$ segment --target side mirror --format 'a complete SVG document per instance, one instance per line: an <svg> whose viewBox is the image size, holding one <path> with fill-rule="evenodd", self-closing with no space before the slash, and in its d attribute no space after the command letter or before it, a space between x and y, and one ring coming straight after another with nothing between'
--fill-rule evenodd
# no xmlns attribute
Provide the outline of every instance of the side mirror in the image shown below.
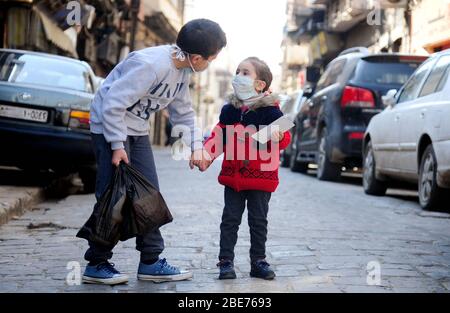
<svg viewBox="0 0 450 313"><path fill-rule="evenodd" d="M307 98L311 97L314 91L314 90L313 86L309 85L306 85L303 90L303 96Z"/></svg>
<svg viewBox="0 0 450 313"><path fill-rule="evenodd" d="M395 95L397 94L397 90L395 89L390 89L385 96L382 96L382 101L385 107L393 106L396 104L396 100Z"/></svg>
<svg viewBox="0 0 450 313"><path fill-rule="evenodd" d="M306 69L306 80L309 82L316 83L319 81L320 75L320 68L316 66L308 66Z"/></svg>

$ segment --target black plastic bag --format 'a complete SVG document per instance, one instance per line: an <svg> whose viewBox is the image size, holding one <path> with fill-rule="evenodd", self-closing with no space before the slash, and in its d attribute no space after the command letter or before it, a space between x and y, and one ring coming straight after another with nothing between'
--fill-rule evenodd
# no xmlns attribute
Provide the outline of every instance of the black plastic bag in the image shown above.
<svg viewBox="0 0 450 313"><path fill-rule="evenodd" d="M123 241L138 235L145 235L151 230L171 222L173 218L161 194L145 177L132 167L122 162L116 169L111 183L94 208L94 211L88 220L78 233L77 237L86 239L99 244L110 247L114 246L119 240Z"/></svg>

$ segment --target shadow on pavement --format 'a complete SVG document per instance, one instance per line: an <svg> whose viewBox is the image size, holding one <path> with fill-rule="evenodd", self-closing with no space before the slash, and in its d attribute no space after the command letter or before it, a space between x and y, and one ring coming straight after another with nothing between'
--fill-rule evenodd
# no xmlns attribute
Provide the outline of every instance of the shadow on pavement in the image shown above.
<svg viewBox="0 0 450 313"><path fill-rule="evenodd" d="M65 176L59 176L50 171L24 170L12 167L0 167L0 186L9 186L32 187L40 187L44 189L45 197L49 199L60 199L72 194L82 193L83 186L77 175L73 174Z"/></svg>
<svg viewBox="0 0 450 313"><path fill-rule="evenodd" d="M417 184L408 183L397 181L390 181L386 195L384 196L396 199L414 203L419 205L419 201L417 188ZM362 174L357 172L343 172L340 180L334 183L346 184L349 185L360 186L363 193L362 180ZM316 178L317 171L313 169L309 169L307 174L298 174L301 175L306 175L312 178ZM448 210L442 209L437 209L429 211L433 212L448 212Z"/></svg>

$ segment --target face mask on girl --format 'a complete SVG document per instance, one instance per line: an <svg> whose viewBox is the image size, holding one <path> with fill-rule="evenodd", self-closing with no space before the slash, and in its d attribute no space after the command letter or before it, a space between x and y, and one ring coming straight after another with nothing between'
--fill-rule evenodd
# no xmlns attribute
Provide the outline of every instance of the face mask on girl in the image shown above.
<svg viewBox="0 0 450 313"><path fill-rule="evenodd" d="M235 93L238 99L242 100L242 101L251 99L252 98L260 96L260 93L256 92L254 85L254 80L251 78L247 76L239 75L235 75L232 81L232 85Z"/></svg>

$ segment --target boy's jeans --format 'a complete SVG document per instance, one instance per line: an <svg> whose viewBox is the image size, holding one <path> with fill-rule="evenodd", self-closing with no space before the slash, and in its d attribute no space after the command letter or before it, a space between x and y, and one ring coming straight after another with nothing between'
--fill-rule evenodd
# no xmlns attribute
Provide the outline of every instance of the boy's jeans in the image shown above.
<svg viewBox="0 0 450 313"><path fill-rule="evenodd" d="M125 148L130 164L140 172L159 190L158 180L152 150L148 136L128 136L125 144ZM95 196L98 201L110 183L114 170L114 165L112 165L112 151L110 145L102 134L91 134L97 165L96 190ZM158 228L145 235L136 237L136 249L141 252L141 261L152 260L157 259L164 249L164 241ZM112 247L101 246L89 241L89 248L85 254L85 260L92 262L104 261L112 258Z"/></svg>
<svg viewBox="0 0 450 313"><path fill-rule="evenodd" d="M251 243L250 254L250 258L252 262L266 257L265 252L265 245L267 238L267 217L271 193L257 190L247 190L236 192L231 188L226 186L224 194L225 205L222 217L220 239L220 247L219 260L223 259L234 260L234 248L236 244L238 236L238 231L247 200L248 220L250 231L250 239Z"/></svg>

